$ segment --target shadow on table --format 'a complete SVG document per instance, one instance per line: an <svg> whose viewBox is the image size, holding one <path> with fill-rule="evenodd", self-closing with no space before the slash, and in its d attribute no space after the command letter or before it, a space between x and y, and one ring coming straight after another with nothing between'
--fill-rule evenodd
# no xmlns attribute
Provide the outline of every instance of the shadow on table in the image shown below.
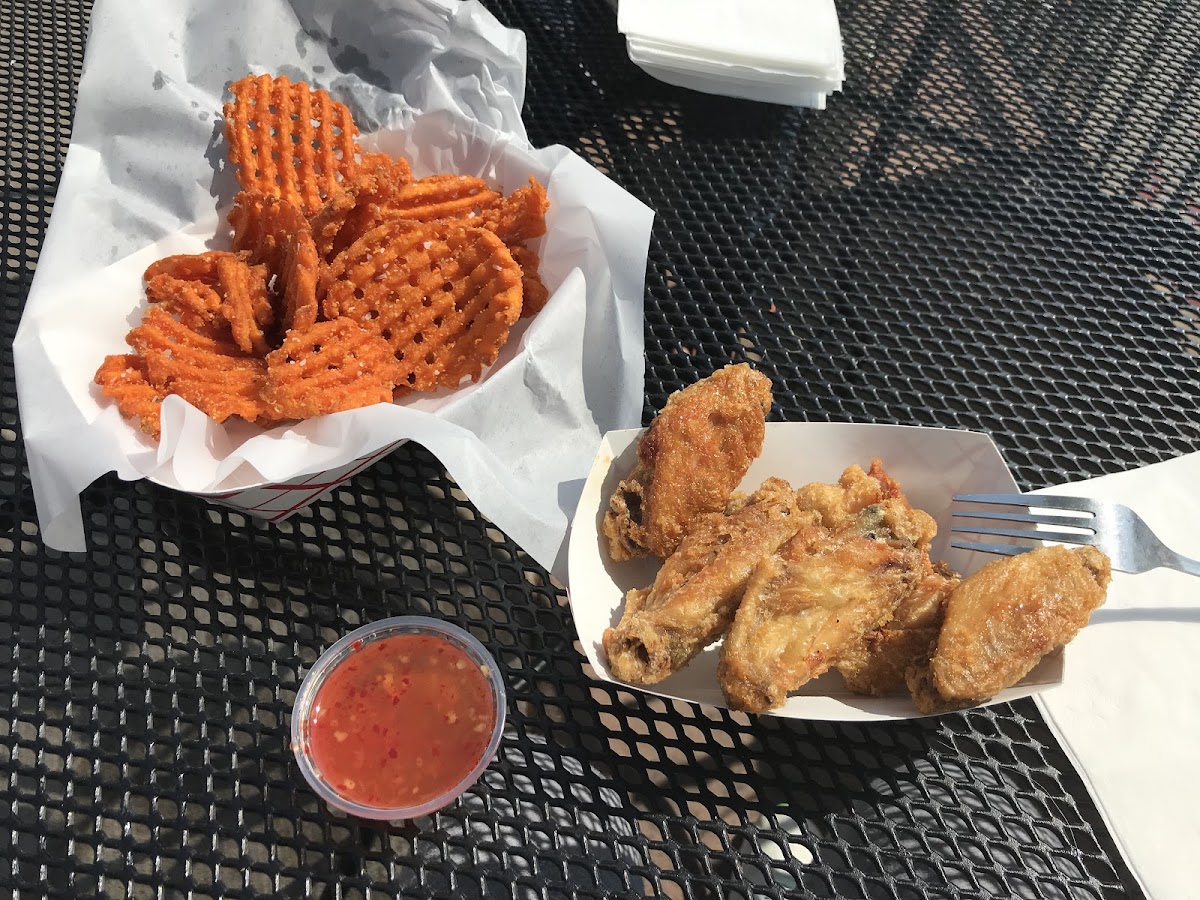
<svg viewBox="0 0 1200 900"><path fill-rule="evenodd" d="M796 890L831 890L844 874L919 889L965 889L1016 865L1064 878L1077 877L1073 800L1030 771L1030 755L1014 756L1015 742L1028 742L1029 710L1005 706L961 715L876 725L805 722L735 714L715 708L668 702L595 682L590 689L591 705L574 705L569 723L545 730L545 745L562 748L556 765L577 762L581 794L607 800L607 807L591 810L612 852L664 896L693 896L699 878ZM576 812L567 824L579 826Z"/></svg>
<svg viewBox="0 0 1200 900"><path fill-rule="evenodd" d="M199 510L183 514L169 504L196 502L150 488L151 516L139 491L118 513L157 523L156 552L113 563L114 587L102 604L98 594L78 627L89 639L73 689L92 687L90 771L73 777L80 808L70 824L78 846L98 857L117 841L128 853L105 869L106 876L136 880L139 856L156 860L159 883L199 890L210 884L295 896L330 893L336 884L446 885L467 896L510 896L522 872L537 866L592 884L598 891L706 897L722 882L828 891L846 872L905 884L954 887L1018 866L1071 877L1079 813L1057 774L1065 763L1047 758L1052 739L1035 731L1032 708L1010 707L880 727L751 718L708 707L665 701L589 680L563 597L540 592L519 604L499 602L481 608L509 618L485 620L510 691L509 721L501 753L477 787L441 815L397 828L379 828L333 816L304 784L293 764L287 740L288 715L301 672L328 640L390 601L358 580L356 562L321 556L248 529L231 532ZM22 700L41 703L35 664ZM293 567L277 591L261 589L284 566ZM484 570L467 568L464 578L484 578ZM323 527L319 511L306 525Z"/></svg>

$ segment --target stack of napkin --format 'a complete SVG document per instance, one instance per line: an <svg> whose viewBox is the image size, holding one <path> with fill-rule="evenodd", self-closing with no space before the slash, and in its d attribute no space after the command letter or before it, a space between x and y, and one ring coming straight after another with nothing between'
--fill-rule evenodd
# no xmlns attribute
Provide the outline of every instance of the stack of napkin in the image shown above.
<svg viewBox="0 0 1200 900"><path fill-rule="evenodd" d="M649 74L668 83L710 93L823 110L828 94L841 90L844 68L840 28L833 0L619 0L618 28L626 37L630 59Z"/></svg>

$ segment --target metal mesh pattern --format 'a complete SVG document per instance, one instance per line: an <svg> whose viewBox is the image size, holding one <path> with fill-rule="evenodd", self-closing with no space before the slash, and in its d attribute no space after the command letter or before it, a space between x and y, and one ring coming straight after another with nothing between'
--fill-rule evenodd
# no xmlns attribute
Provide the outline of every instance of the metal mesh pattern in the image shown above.
<svg viewBox="0 0 1200 900"><path fill-rule="evenodd" d="M880 728L794 723L663 702L590 682L562 591L472 508L425 451L406 446L284 526L269 526L161 489L104 480L85 497L91 553L71 559L42 548L24 472L12 389L0 408L0 491L0 860L0 888L24 896L355 898L444 894L530 898L660 895L669 897L1106 898L1137 896L1078 780L1030 703ZM839 3L848 58L847 90L818 115L694 95L653 82L628 63L603 0L501 0L495 12L530 35L528 126L535 143L566 142L658 210L647 289L647 416L675 389L731 359L751 359L776 380L776 416L964 426L992 431L1024 485L1037 486L1156 461L1199 446L1196 302L1200 292L1196 61L1200 12L1181 2L870 0ZM288 749L286 723L299 679L325 646L360 623L403 612L442 615L469 626L502 665L512 701L501 755L462 803L402 828L379 828L331 815L301 781ZM71 93L81 60L88 9L79 2L0 2L5 337L11 340L34 265L69 133Z"/></svg>

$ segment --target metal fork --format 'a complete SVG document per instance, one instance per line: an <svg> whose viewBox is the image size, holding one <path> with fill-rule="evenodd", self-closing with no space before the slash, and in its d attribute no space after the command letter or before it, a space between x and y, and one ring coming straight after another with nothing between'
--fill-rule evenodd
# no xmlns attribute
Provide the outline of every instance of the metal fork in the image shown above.
<svg viewBox="0 0 1200 900"><path fill-rule="evenodd" d="M965 503L1022 507L1022 511L955 510L952 514L952 533L1010 537L1037 542L1046 541L1095 546L1109 556L1114 570L1130 573L1141 573L1164 567L1200 576L1200 562L1184 557L1165 546L1144 521L1129 507L1114 503L1075 497L1013 494L966 494L952 497L956 504ZM1012 556L1034 549L1036 545L1010 544L953 540L951 547ZM1027 523L1027 527L989 527L964 524L964 519L978 519L999 522ZM1065 511L1075 515L1056 515Z"/></svg>

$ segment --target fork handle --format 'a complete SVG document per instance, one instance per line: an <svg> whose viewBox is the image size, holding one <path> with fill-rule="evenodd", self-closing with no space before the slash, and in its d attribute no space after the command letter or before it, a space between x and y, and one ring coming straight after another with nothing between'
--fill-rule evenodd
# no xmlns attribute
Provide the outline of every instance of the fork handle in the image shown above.
<svg viewBox="0 0 1200 900"><path fill-rule="evenodd" d="M1168 551L1165 555L1161 565L1170 568L1195 576L1200 576L1200 561L1185 557L1173 551Z"/></svg>

